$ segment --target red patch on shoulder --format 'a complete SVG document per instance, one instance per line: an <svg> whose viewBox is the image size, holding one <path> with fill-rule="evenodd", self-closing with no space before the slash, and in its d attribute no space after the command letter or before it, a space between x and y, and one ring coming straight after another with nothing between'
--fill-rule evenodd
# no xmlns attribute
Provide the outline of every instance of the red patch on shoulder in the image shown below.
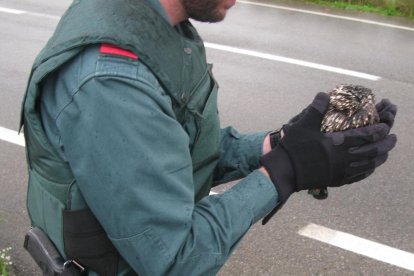
<svg viewBox="0 0 414 276"><path fill-rule="evenodd" d="M118 47L114 45L106 43L103 43L100 48L100 53L105 54L110 54L115 55L122 56L138 60L138 56L132 52Z"/></svg>

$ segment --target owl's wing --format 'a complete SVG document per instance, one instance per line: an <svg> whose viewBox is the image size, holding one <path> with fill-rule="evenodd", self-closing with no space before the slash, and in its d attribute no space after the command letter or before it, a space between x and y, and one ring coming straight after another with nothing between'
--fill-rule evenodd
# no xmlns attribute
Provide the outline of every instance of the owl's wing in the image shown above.
<svg viewBox="0 0 414 276"><path fill-rule="evenodd" d="M349 120L349 116L345 113L338 111L332 110L328 110L323 119L321 126L321 130L324 132L332 132L341 131L349 128L350 126L351 121Z"/></svg>
<svg viewBox="0 0 414 276"><path fill-rule="evenodd" d="M351 127L354 128L362 127L362 126L374 124L379 122L379 116L375 106L373 103L365 103L359 110L353 114L352 118Z"/></svg>

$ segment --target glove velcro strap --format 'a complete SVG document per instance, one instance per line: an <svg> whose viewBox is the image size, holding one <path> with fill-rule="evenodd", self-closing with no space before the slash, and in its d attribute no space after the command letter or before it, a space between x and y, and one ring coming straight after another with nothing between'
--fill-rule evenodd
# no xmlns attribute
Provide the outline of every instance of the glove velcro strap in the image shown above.
<svg viewBox="0 0 414 276"><path fill-rule="evenodd" d="M261 157L260 160L261 165L266 169L277 191L278 195L278 202L276 206L270 213L266 215L262 221L262 225L265 225L273 216L284 204L290 196L294 191L295 179L293 168L286 152L279 146L278 146L267 154Z"/></svg>
<svg viewBox="0 0 414 276"><path fill-rule="evenodd" d="M279 146L260 158L260 161L263 167L265 167L278 193L279 202L285 203L289 197L295 190L294 186L295 184L295 178L293 168L288 156L284 149Z"/></svg>

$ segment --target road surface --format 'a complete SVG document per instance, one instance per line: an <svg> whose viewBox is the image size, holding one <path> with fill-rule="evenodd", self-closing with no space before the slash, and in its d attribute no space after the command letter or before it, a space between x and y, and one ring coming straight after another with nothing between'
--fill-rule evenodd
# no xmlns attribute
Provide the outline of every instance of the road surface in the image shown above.
<svg viewBox="0 0 414 276"><path fill-rule="evenodd" d="M206 43L208 58L214 65L214 73L220 84L219 107L223 126L232 125L243 132L278 128L309 103L318 91L326 91L341 83L359 84L372 88L379 98L389 98L399 106L397 121L393 130L398 136L398 144L386 163L369 178L356 185L331 190L328 200L317 201L304 192L295 194L278 214L265 226L255 225L219 274L223 276L232 275L414 275L414 127L414 23L372 15L324 9L313 6L300 6L283 1L278 7L271 3L239 1L223 23L215 24L195 23ZM16 132L18 128L20 106L29 71L34 58L47 40L70 1L0 0L0 50L0 220L0 249L12 246L11 255L16 275L39 275L37 268L22 247L24 233L29 227L25 203L26 183L27 179L24 149ZM225 185L214 192L222 192L230 185Z"/></svg>

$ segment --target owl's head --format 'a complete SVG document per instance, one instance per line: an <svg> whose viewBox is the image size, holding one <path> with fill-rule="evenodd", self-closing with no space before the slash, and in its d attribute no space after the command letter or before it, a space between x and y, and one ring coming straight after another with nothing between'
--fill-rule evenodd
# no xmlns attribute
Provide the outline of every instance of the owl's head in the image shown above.
<svg viewBox="0 0 414 276"><path fill-rule="evenodd" d="M374 95L371 89L365 87L360 85L340 85L328 93L330 96L330 104L334 109L339 110L347 110L354 111L359 109L367 103L374 103L375 99Z"/></svg>

